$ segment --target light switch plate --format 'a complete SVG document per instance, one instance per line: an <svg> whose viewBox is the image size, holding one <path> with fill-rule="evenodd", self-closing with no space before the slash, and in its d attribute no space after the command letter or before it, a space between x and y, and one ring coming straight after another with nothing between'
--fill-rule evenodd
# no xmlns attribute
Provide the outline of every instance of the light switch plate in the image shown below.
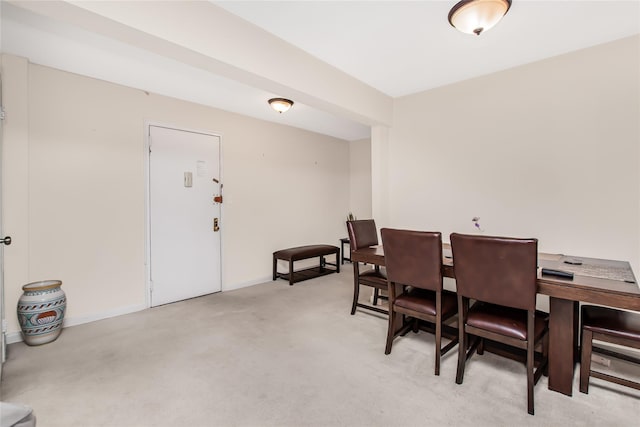
<svg viewBox="0 0 640 427"><path fill-rule="evenodd" d="M193 176L192 172L184 172L184 187L192 187L193 183Z"/></svg>

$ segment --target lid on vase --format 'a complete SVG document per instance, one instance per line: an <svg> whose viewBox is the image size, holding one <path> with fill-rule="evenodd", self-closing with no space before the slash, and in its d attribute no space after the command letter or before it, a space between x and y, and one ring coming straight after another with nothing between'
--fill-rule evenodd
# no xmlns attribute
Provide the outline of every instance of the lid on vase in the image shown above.
<svg viewBox="0 0 640 427"><path fill-rule="evenodd" d="M22 288L23 291L34 291L52 289L58 287L62 285L62 281L58 280L46 280L44 281L33 282L25 285Z"/></svg>

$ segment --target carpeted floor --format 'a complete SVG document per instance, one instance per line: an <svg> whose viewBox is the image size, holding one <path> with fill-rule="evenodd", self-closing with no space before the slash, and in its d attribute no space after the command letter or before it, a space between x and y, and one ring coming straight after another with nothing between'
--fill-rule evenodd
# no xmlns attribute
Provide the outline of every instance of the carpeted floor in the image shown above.
<svg viewBox="0 0 640 427"><path fill-rule="evenodd" d="M573 398L547 390L547 379L543 377L535 389L536 416L527 415L525 366L488 353L473 357L468 364L463 385L455 385L456 350L443 358L441 376L433 376L434 338L425 332L395 339L392 355L384 356L387 318L361 310L351 317L352 269L345 264L343 272L289 286L283 279L235 291L211 295L123 316L65 329L57 341L40 347L28 347L22 343L10 344L1 387L1 400L33 406L40 427L55 426L443 426L487 425L498 426L636 425L640 393L594 379L588 396L578 392L576 374ZM623 366L625 371L637 374L637 367Z"/></svg>

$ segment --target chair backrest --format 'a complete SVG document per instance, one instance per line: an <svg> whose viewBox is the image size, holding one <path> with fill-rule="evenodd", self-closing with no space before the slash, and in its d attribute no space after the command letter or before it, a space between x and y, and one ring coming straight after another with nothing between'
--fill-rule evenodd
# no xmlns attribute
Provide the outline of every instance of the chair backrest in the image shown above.
<svg viewBox="0 0 640 427"><path fill-rule="evenodd" d="M457 292L461 296L486 302L520 309L535 310L537 286L537 239L527 239L470 235L454 233L450 235Z"/></svg>
<svg viewBox="0 0 640 427"><path fill-rule="evenodd" d="M385 256L385 264L388 280L400 284L437 291L442 290L442 240L440 232L434 232L403 230L382 228L381 233Z"/></svg>
<svg viewBox="0 0 640 427"><path fill-rule="evenodd" d="M366 220L355 220L347 221L347 228L349 236L351 251L371 246L379 245L376 225L374 219L368 219Z"/></svg>

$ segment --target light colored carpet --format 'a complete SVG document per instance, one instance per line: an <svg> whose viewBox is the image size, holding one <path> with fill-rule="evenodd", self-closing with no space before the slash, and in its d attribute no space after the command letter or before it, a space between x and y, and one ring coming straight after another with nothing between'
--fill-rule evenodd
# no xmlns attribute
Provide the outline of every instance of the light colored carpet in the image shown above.
<svg viewBox="0 0 640 427"><path fill-rule="evenodd" d="M65 329L57 341L35 348L19 343L9 345L0 400L30 405L35 411L39 427L56 426L443 426L485 425L500 426L636 425L640 393L593 379L589 395L578 393L576 374L573 398L547 390L547 379L543 377L535 389L536 416L527 415L525 366L488 353L473 357L468 364L463 385L455 385L456 350L443 358L441 377L433 376L434 337L424 331L395 340L392 355L384 356L387 319L361 310L351 317L352 269L345 264L343 272L289 286L283 279L231 292L207 296L123 316Z"/></svg>

